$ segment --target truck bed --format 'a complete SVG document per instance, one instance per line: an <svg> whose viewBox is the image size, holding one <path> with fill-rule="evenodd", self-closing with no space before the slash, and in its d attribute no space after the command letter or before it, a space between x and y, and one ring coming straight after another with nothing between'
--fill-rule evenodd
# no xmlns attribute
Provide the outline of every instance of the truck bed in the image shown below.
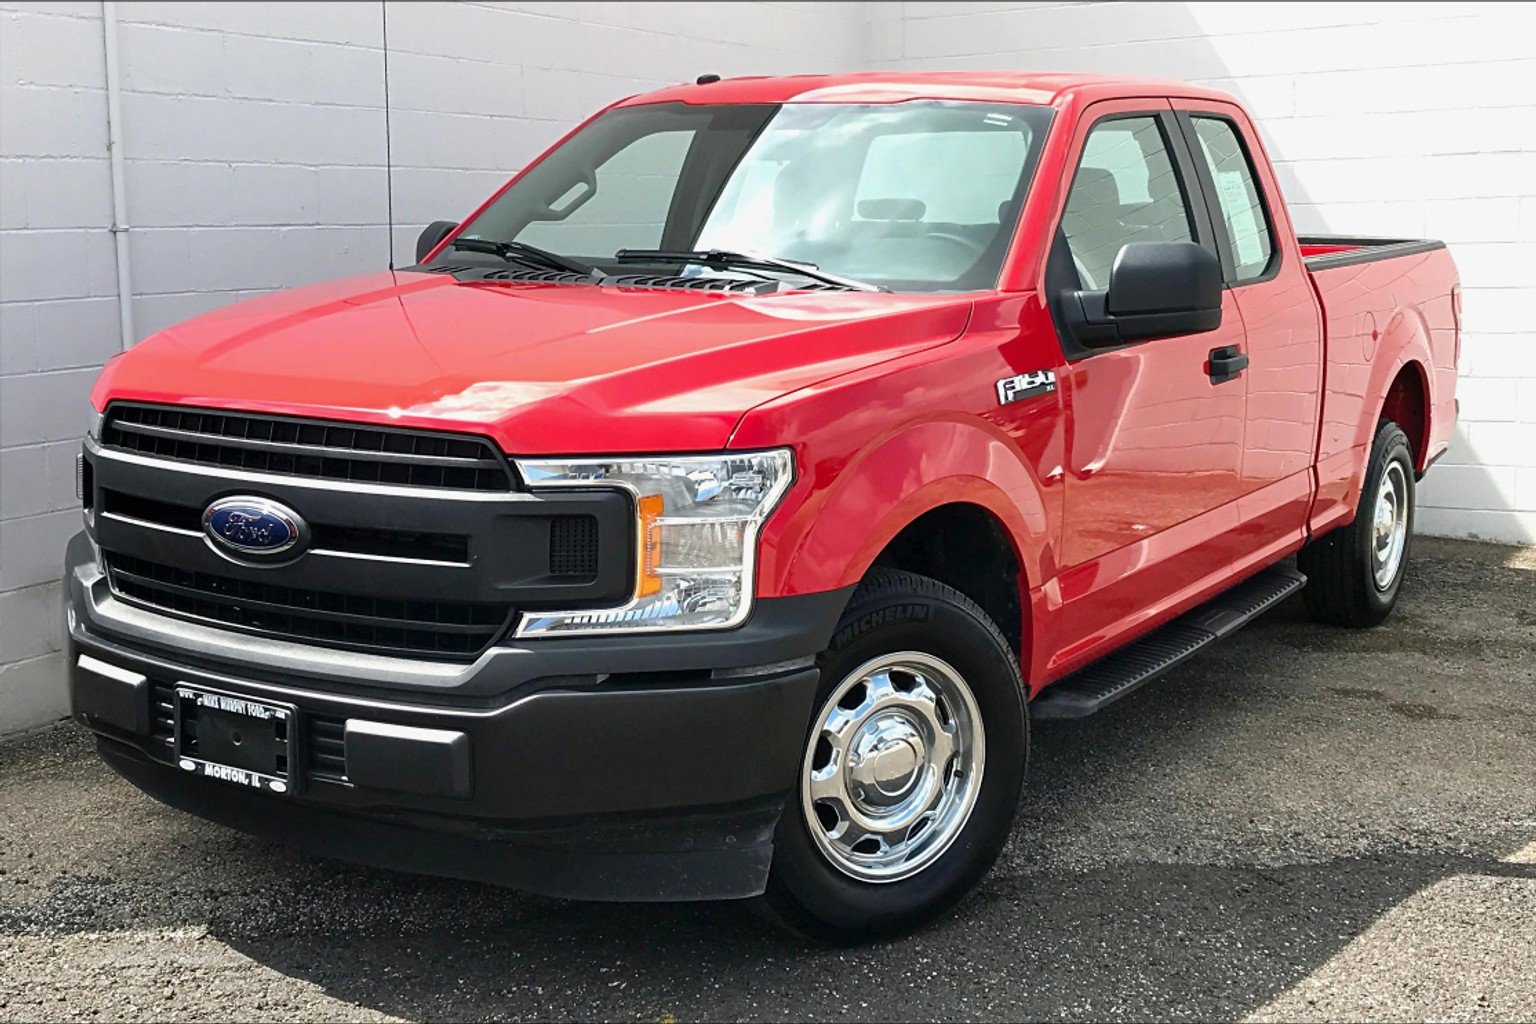
<svg viewBox="0 0 1536 1024"><path fill-rule="evenodd" d="M1445 248L1445 242L1432 239L1404 239L1334 235L1300 235L1298 240L1303 258L1309 269L1322 270L1416 254Z"/></svg>
<svg viewBox="0 0 1536 1024"><path fill-rule="evenodd" d="M1394 419L1412 439L1415 469L1421 472L1447 448L1456 418L1455 400L1458 341L1456 269L1443 241L1315 235L1298 237L1304 261L1311 277L1325 326L1324 385L1316 467L1318 490L1311 525L1315 534L1353 516L1364 466L1380 417ZM1407 378L1396 387L1400 367Z"/></svg>

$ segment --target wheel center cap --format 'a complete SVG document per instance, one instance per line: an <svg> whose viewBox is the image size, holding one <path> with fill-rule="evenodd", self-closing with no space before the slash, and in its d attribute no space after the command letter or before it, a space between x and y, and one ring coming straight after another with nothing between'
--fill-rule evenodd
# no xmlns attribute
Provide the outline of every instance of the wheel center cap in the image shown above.
<svg viewBox="0 0 1536 1024"><path fill-rule="evenodd" d="M1384 501L1378 505L1375 527L1378 543L1384 543L1391 537L1395 524L1395 512L1390 503Z"/></svg>
<svg viewBox="0 0 1536 1024"><path fill-rule="evenodd" d="M893 806L909 794L917 783L926 760L926 745L916 727L903 717L892 715L874 719L862 726L850 747L848 762L848 782L850 794L856 802L868 808L881 809Z"/></svg>

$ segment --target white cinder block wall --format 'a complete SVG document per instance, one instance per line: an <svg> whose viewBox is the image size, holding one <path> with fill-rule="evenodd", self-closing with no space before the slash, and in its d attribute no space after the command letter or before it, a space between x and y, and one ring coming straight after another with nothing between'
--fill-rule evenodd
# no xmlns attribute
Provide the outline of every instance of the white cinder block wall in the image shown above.
<svg viewBox="0 0 1536 1024"><path fill-rule="evenodd" d="M392 166L396 257L408 261L420 225L463 213L569 126L612 98L713 71L723 74L812 72L872 67L999 67L1125 71L1205 80L1237 91L1261 118L1303 230L1436 235L1454 243L1467 285L1463 420L1453 452L1427 482L1420 526L1431 532L1536 541L1536 347L1520 316L1536 299L1536 100L1536 18L1523 6L842 3L595 3L117 4L123 139L136 337L250 294L383 266L389 256L386 158ZM109 167L102 3L0 3L0 735L47 721L64 713L56 580L64 539L77 528L72 470L91 380L120 345ZM390 146L385 142L385 26L387 22Z"/></svg>
<svg viewBox="0 0 1536 1024"><path fill-rule="evenodd" d="M384 49L386 20L396 256L410 263L416 234L430 220L463 216L529 158L607 101L704 74L762 74L847 70L863 65L863 12L857 5L617 3L389 4L371 3L117 4L127 208L137 337L248 295L386 266L388 258ZM0 736L65 714L57 581L65 539L79 528L72 473L90 386L104 360L120 349L109 163L102 3L0 3Z"/></svg>
<svg viewBox="0 0 1536 1024"><path fill-rule="evenodd" d="M903 69L997 68L1090 71L1172 77L1228 89L1245 102L1261 128L1300 232L1438 237L1452 245L1464 286L1464 342L1459 389L1462 417L1450 451L1427 477L1420 493L1420 532L1536 543L1536 333L1531 328L1536 292L1536 6L1518 3L904 3L868 5L871 66Z"/></svg>

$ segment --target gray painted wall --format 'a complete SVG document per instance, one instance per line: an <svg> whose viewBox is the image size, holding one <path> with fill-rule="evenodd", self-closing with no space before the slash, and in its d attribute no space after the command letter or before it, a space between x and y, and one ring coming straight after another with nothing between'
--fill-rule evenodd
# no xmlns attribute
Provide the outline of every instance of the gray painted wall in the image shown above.
<svg viewBox="0 0 1536 1024"><path fill-rule="evenodd" d="M120 3L117 7L124 155L136 333L141 338L189 316L262 292L383 267L388 259L384 36L386 7L378 3ZM102 362L120 350L101 3L23 4L0 2L0 734L32 727L65 714L57 579L64 542L78 527L72 464L87 417L87 395ZM387 4L389 91L397 252L409 259L421 225L462 215L576 122L615 98L690 79L703 72L767 74L855 69L863 64L864 23L859 5L605 3Z"/></svg>
<svg viewBox="0 0 1536 1024"><path fill-rule="evenodd" d="M891 68L991 67L1120 71L1195 79L1236 91L1258 116L1303 230L1437 235L1454 243L1467 288L1462 421L1451 454L1427 481L1420 526L1430 532L1536 542L1536 352L1526 316L1536 296L1536 111L1526 86L1536 73L1536 7L1511 4L1343 4L757 3L118 4L126 188L137 335L253 294L384 266L388 248L383 42L387 11L396 252L409 255L421 224L462 214L579 119L613 98L713 71L727 75ZM19 4L0 0L0 735L64 714L55 575L65 538L79 527L71 481L88 391L101 363L120 348L108 154L101 3Z"/></svg>
<svg viewBox="0 0 1536 1024"><path fill-rule="evenodd" d="M1536 544L1536 345L1528 312L1536 306L1536 97L1536 5L1502 3L903 3L869 6L871 67L910 69L1019 68L1102 72L1180 78L1228 90L1243 99L1261 128L1299 232L1438 237L1452 244L1464 287L1464 340L1458 388L1462 414L1450 450L1423 483L1417 521L1420 532Z"/></svg>

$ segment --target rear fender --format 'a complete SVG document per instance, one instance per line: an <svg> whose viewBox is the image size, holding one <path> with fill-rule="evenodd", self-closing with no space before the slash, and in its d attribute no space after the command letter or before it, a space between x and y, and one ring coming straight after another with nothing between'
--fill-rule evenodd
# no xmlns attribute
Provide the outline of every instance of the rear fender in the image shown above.
<svg viewBox="0 0 1536 1024"><path fill-rule="evenodd" d="M1348 524L1354 519L1377 426L1383 413L1391 385L1405 366L1418 373L1424 396L1424 438L1433 435L1434 383L1426 368L1432 365L1427 324L1418 309L1398 306L1378 330L1375 316L1367 314L1357 335L1332 341L1330 345L1347 345L1355 357L1338 362L1330 355L1330 392L1325 403L1349 403L1352 395L1337 392L1338 381L1365 380L1362 393L1353 398L1360 418L1349 428L1353 435L1349 447L1322 456L1317 463L1318 494L1310 520L1310 531L1314 536ZM1415 469L1424 470L1430 444L1423 440L1414 455Z"/></svg>
<svg viewBox="0 0 1536 1024"><path fill-rule="evenodd" d="M1422 471L1428 456L1428 441L1432 433L1431 417L1435 404L1433 375L1428 372L1428 367L1433 365L1429 340L1429 328L1422 313L1416 308L1399 308L1394 311L1381 334L1380 342L1372 368L1369 392L1374 401L1366 406L1373 414L1359 424L1356 442L1368 450L1387 402L1389 390L1402 370L1407 367L1417 374L1424 398L1423 408L1415 411L1422 417L1423 431L1418 450L1414 452L1415 469Z"/></svg>

